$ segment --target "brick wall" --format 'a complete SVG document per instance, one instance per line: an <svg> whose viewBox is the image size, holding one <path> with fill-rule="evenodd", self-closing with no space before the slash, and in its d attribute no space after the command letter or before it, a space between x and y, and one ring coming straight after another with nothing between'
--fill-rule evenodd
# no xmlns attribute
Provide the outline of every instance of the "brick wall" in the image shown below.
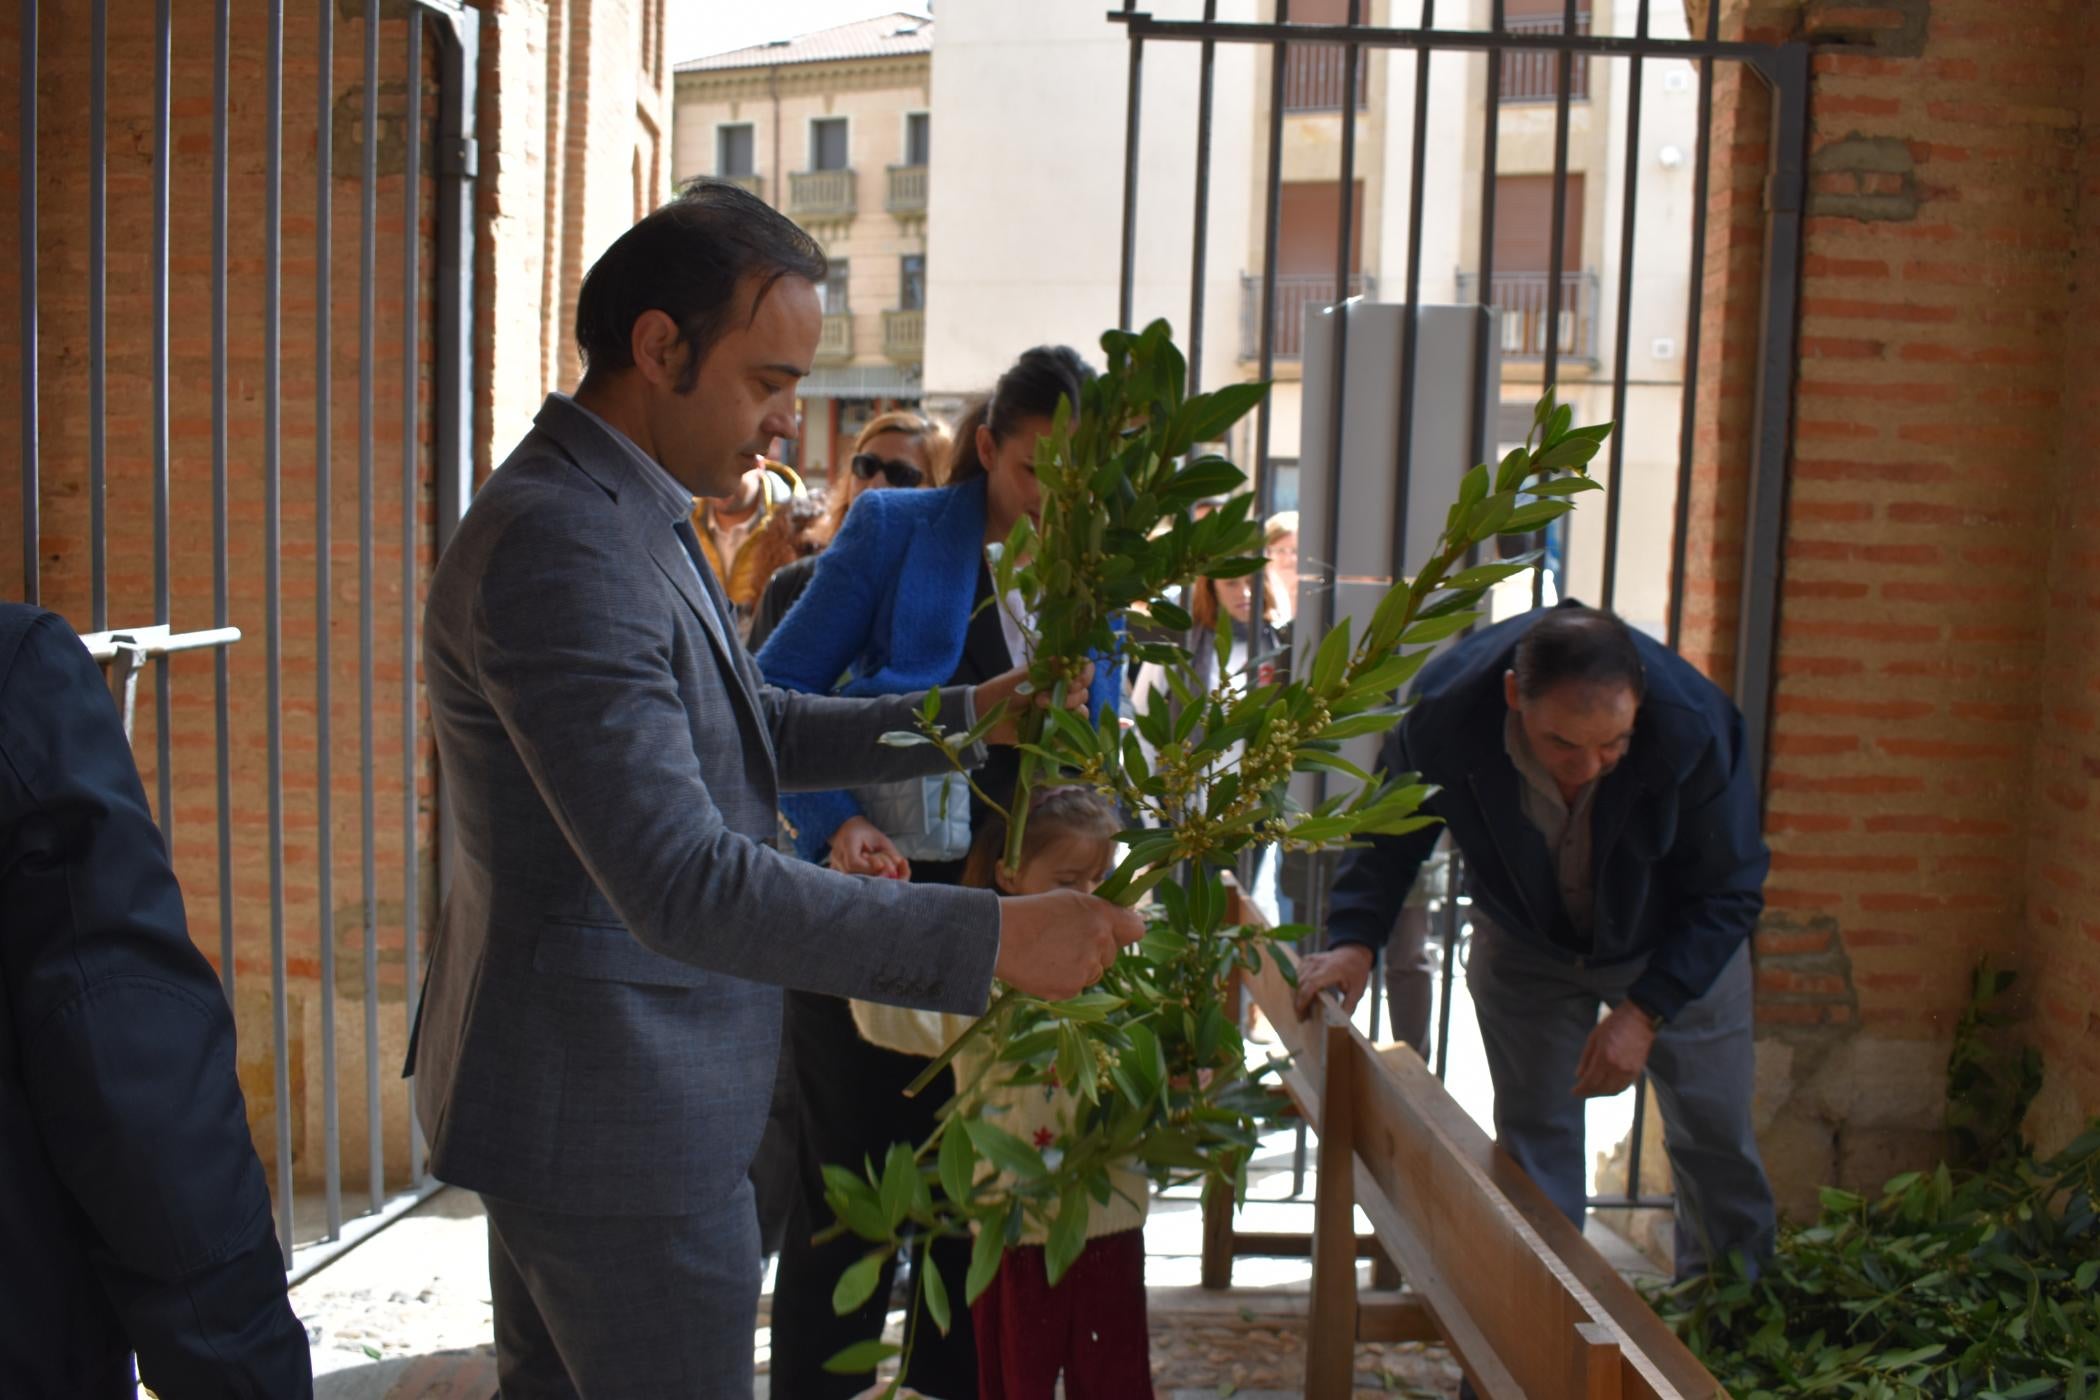
<svg viewBox="0 0 2100 1400"><path fill-rule="evenodd" d="M341 1156L352 1201L363 1194L366 1148L359 733L358 340L363 87L362 4L337 5L329 89L333 129L332 384L324 400L316 374L317 20L311 7L287 7L284 79L281 442L285 905L294 1168L305 1186L319 1180L322 1149L316 423L324 420L333 464L330 531L331 904L336 941L336 1072L341 1093ZM542 260L583 240L583 261L625 226L634 212L634 153L641 152L645 200L661 196L667 176L649 174L669 94L660 62L644 65L643 0L556 0L589 17L598 36L571 76L608 115L590 144L570 147L549 168L548 6L542 0L490 0L483 18L479 160L475 450L484 468L517 440L550 383L540 346L567 335L566 303L549 302ZM272 1033L264 520L265 31L261 14L238 13L232 34L228 408L231 619L245 638L230 651L232 890L241 1070L256 1136L267 1163L277 1157ZM405 23L390 3L383 21L375 381L374 840L383 1137L389 1178L406 1177L406 1096L397 1069L406 1032L400 703ZM92 628L88 508L87 173L90 51L85 23L73 24L45 5L39 83L42 599L84 631ZM108 501L110 623L125 627L153 620L150 300L154 8L150 0L113 0L109 13ZM210 626L213 588L210 375L213 34L209 20L176 7L171 165L170 532L172 620L179 629ZM195 938L216 962L220 947L213 665L206 654L177 658L172 666L173 848ZM421 285L415 289L424 347L415 361L421 425L418 580L427 578L436 539L429 463L435 253L431 140L438 110L435 41L425 40ZM18 122L0 123L0 202L10 211L0 304L6 308L10 348L0 356L0 439L18 462L20 358L13 350L19 299L13 213L21 174ZM438 887L433 852L434 787L426 725L417 778L420 921L426 949ZM16 466L0 486L0 593L15 596L21 543ZM150 795L157 764L152 673L140 680L135 747ZM603 216L549 234L549 185L585 193ZM19 92L19 7L0 11L0 91Z"/></svg>
<svg viewBox="0 0 2100 1400"><path fill-rule="evenodd" d="M2100 81L2092 18L2072 0L2007 8L1986 0L1917 0L1868 8L1812 3L1723 13L1731 28L1800 33L1817 43L1798 375L1768 815L1774 862L1759 950L1762 1131L1783 1196L1802 1207L1819 1180L1869 1181L1935 1154L1945 1042L1977 957L2020 966L2040 990L2034 1030L2049 1059L2051 1132L2100 1107L2100 1078L2085 1013L2100 985L2091 831L2083 816L2100 757L2094 734L2092 509L2075 495L2092 474L2064 401L2093 402L2091 332L2075 313L2080 251L2094 255L2091 88ZM1745 445L1727 384L1702 387L1701 463L1708 494L1695 500L1689 617L1727 621L1741 489L1725 485ZM1762 114L1723 109L1711 215L1719 227L1754 191L1743 165L1762 165ZM1754 298L1708 332L1726 367L1736 332L1755 337ZM1727 237L1709 252L1708 299L1739 271ZM1755 115L1737 142L1720 144L1727 116ZM1693 646L1728 631L1686 629Z"/></svg>

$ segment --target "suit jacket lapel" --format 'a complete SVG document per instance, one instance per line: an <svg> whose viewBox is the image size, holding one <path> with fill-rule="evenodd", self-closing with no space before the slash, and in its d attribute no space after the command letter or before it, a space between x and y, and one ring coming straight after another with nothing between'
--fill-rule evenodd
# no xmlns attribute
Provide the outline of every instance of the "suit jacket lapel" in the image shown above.
<svg viewBox="0 0 2100 1400"><path fill-rule="evenodd" d="M730 607L711 571L701 572L677 537L672 521L657 520L651 529L654 512L643 508L631 514L655 564L701 623L716 653L721 667L732 679L734 689L749 711L769 759L773 757L771 740L753 684L740 662L745 658L741 642L725 632Z"/></svg>

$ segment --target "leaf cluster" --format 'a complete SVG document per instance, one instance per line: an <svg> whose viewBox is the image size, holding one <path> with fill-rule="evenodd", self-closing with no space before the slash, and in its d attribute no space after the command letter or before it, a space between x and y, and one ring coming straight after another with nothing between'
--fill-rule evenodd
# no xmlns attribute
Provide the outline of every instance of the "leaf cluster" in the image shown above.
<svg viewBox="0 0 2100 1400"><path fill-rule="evenodd" d="M1055 704L1021 713L1021 770L1011 810L1008 864L1018 866L1030 788L1048 779L1094 785L1131 817L1123 859L1097 893L1125 905L1150 897L1148 936L1085 996L1053 1005L1009 991L920 1078L921 1088L969 1045L988 1047L925 1144L894 1146L883 1163L825 1170L836 1225L873 1246L839 1285L842 1312L863 1302L884 1256L908 1234L975 1234L965 1301L989 1285L1005 1250L1031 1228L1046 1232L1046 1273L1053 1285L1083 1249L1091 1211L1110 1202L1117 1169L1136 1164L1157 1184L1203 1179L1243 1189L1246 1164L1277 1097L1247 1065L1236 1012L1224 999L1232 972L1259 969L1268 943L1310 932L1234 925L1224 877L1244 850L1265 844L1312 850L1425 827L1430 788L1411 775L1368 774L1342 755L1345 740L1387 731L1404 716L1403 692L1435 647L1473 624L1492 586L1535 565L1534 557L1468 567L1466 561L1497 535L1527 533L1568 512L1611 425L1578 427L1548 392L1523 446L1466 474L1432 559L1387 594L1360 632L1346 621L1323 636L1302 676L1258 687L1243 677L1198 677L1186 646L1162 640L1133 644L1138 655L1165 668L1168 686L1124 726L1113 713L1090 722ZM1133 625L1192 626L1179 598L1197 579L1244 576L1262 568L1261 527L1244 492L1197 518L1196 506L1245 483L1239 468L1199 447L1222 438L1268 389L1255 383L1186 396L1186 364L1162 321L1139 333L1111 332L1102 339L1108 370L1087 385L1076 412L1061 409L1038 449L1041 526L1024 519L993 561L998 594L1018 591L1035 618L1031 687L1061 697L1090 657L1118 665ZM998 1125L998 1092L1047 1082L1069 1091L1071 1125L1042 1151ZM892 741L939 743L958 765L966 742L1000 718L986 715L972 735L940 734L929 709L918 732ZM1291 775L1320 770L1348 781L1310 808L1290 796ZM930 1263L921 1276L929 1313L944 1330L951 1286ZM1221 630L1217 656L1231 654L1230 630ZM870 1353L855 1352L852 1369L868 1370Z"/></svg>
<svg viewBox="0 0 2100 1400"><path fill-rule="evenodd" d="M1774 1259L1755 1277L1736 1258L1718 1276L1665 1289L1655 1300L1663 1316L1738 1400L1800 1395L1975 1398L2100 1397L2100 1118L2085 1133L2052 1158L2040 1160L2014 1135L1975 1172L1940 1166L1891 1178L1876 1197L1825 1187L1816 1223L1783 1231ZM1975 1031L2000 1019L1993 1005L2012 979L1982 966L1976 974L1975 998L1949 1076L1950 1109L1979 1088L1990 1101L1970 1122L1993 1118L1998 1085L1975 1077Z"/></svg>

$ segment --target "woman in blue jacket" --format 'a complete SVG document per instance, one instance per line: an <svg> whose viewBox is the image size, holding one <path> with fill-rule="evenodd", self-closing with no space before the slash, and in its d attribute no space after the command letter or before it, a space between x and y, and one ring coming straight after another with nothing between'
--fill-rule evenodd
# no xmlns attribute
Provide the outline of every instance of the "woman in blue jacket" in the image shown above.
<svg viewBox="0 0 2100 1400"><path fill-rule="evenodd" d="M803 595L757 656L767 682L791 690L859 696L900 693L990 679L1028 660L1028 621L1018 615L1018 599L995 599L985 547L1005 541L1015 522L1040 510L1033 456L1062 399L1075 403L1092 370L1066 346L1026 351L960 427L946 485L936 490L868 492L856 500ZM831 1223L819 1168L881 1160L891 1142L923 1142L954 1085L947 1076L915 1099L901 1093L928 1061L867 1043L841 998L790 992L785 1033L801 1105L801 1193L783 1245L771 1308L774 1393L799 1397L850 1397L866 1387L866 1377L835 1377L820 1368L837 1350L880 1334L891 1288L888 1267L867 1304L842 1318L830 1303L838 1278L866 1249L850 1236L815 1246L809 1236ZM849 792L785 795L783 805L802 855L844 871L942 883L960 882L963 859L907 862ZM906 1384L951 1399L977 1394L975 1348L966 1309L955 1309L949 1335L921 1324ZM972 776L987 795L1004 804L1011 796L1019 760L1012 749L1000 749ZM947 1238L931 1251L952 1291L968 1272L969 1240ZM1120 667L1104 664L1095 671L1091 701L1096 715L1118 699ZM973 793L971 829L988 814Z"/></svg>

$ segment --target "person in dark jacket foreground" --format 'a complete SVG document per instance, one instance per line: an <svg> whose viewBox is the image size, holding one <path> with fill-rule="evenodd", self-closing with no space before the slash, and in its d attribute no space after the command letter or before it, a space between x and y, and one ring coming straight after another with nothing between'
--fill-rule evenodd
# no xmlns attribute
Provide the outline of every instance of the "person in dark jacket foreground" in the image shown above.
<svg viewBox="0 0 2100 1400"><path fill-rule="evenodd" d="M1308 956L1300 971L1300 1011L1330 989L1353 1007L1415 878L1444 828L1464 855L1475 932L1467 977L1490 1065L1499 1143L1579 1228L1585 1201L1585 1099L1618 1094L1652 1071L1676 1190L1676 1271L1684 1278L1738 1251L1753 1269L1773 1250L1776 1209L1752 1133L1753 1064L1749 936L1760 913L1768 854L1761 837L1755 775L1744 757L1741 714L1690 664L1609 614L1565 603L1478 631L1422 670L1414 708L1386 740L1381 766L1392 776L1414 771L1438 789L1423 808L1444 823L1403 836L1377 836L1343 858L1332 897L1328 951Z"/></svg>
<svg viewBox="0 0 2100 1400"><path fill-rule="evenodd" d="M178 883L147 804L117 712L99 669L63 619L30 606L0 603L0 1262L0 1395L133 1400L132 1353L141 1379L165 1400L295 1400L313 1393L307 1337L288 1304L283 1260L236 1073L234 1021L211 967L190 941Z"/></svg>

